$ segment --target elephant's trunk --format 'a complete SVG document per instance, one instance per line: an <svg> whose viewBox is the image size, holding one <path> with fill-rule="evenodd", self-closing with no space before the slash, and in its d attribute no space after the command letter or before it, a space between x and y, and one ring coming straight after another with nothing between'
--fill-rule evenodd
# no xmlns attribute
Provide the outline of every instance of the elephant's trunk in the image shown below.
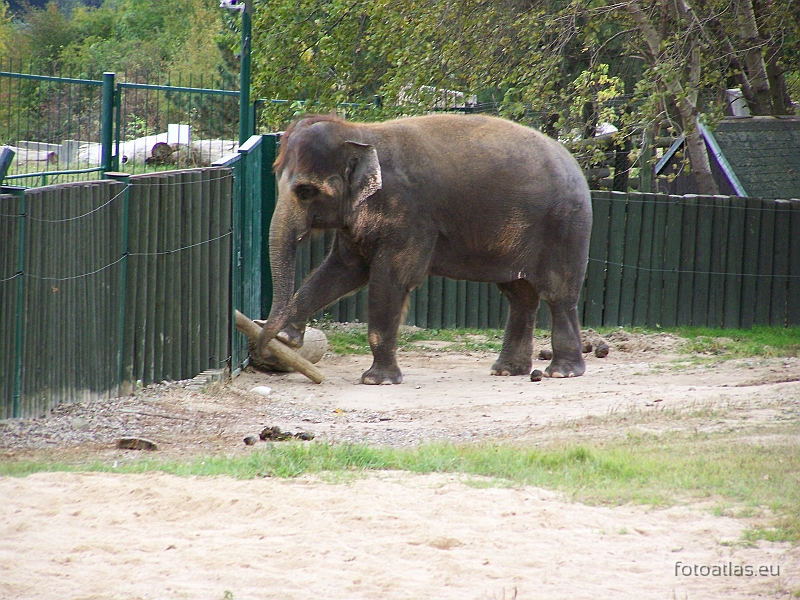
<svg viewBox="0 0 800 600"><path fill-rule="evenodd" d="M290 305L294 291L295 263L297 247L299 241L305 233L305 227L300 226L298 215L293 215L285 208L286 204L279 201L270 226L270 262L273 285L273 296L271 309L268 318L261 331L257 346L257 352L263 355L267 354L266 348L269 341L273 339L286 324L289 314Z"/></svg>

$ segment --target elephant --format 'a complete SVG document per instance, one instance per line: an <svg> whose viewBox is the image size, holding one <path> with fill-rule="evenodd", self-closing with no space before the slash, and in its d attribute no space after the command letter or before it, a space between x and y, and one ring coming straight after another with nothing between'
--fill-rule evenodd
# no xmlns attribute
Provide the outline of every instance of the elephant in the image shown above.
<svg viewBox="0 0 800 600"><path fill-rule="evenodd" d="M361 378L363 384L402 383L402 375L396 356L398 335L410 292L430 274L456 279L495 283L510 303L500 354L490 371L495 375L527 375L532 368L533 332L540 298L549 304L552 316L552 360L544 374L549 377L574 377L585 373L577 305L585 274L592 219L590 192L581 168L561 143L535 130L498 117L479 115L436 114L371 123L350 122L333 115L311 115L293 122L284 133L274 166L279 194L269 230L269 253L273 282L273 302L255 351L268 356L267 343L275 337L294 348L301 346L306 323L313 313L368 284L368 339L374 362ZM313 230L335 229L332 245L322 264L294 291L295 258L298 244Z"/></svg>

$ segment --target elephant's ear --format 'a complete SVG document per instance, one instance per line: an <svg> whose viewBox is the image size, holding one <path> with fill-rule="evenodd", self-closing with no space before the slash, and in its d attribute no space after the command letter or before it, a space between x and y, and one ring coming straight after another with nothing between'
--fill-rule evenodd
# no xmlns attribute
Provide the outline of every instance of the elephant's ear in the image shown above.
<svg viewBox="0 0 800 600"><path fill-rule="evenodd" d="M345 145L350 155L347 163L346 178L350 188L350 195L354 205L357 205L382 188L382 173L376 149L371 145L353 141L346 141Z"/></svg>

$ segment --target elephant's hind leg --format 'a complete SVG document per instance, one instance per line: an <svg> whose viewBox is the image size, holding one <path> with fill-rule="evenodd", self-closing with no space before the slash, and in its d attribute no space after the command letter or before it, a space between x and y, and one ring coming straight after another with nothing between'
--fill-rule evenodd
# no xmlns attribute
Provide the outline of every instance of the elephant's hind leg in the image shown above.
<svg viewBox="0 0 800 600"><path fill-rule="evenodd" d="M530 373L532 364L533 342L533 333L537 311L539 306L539 294L530 282L523 280L517 280L512 282L497 284L499 289L509 301L510 308L503 339L503 344L499 357L492 367L491 374L496 375L526 375Z"/></svg>
<svg viewBox="0 0 800 600"><path fill-rule="evenodd" d="M577 307L571 302L550 302L552 317L552 341L553 357L551 363L545 370L545 375L549 377L574 377L583 375L585 371L585 364L582 354L582 344L579 323L577 313Z"/></svg>

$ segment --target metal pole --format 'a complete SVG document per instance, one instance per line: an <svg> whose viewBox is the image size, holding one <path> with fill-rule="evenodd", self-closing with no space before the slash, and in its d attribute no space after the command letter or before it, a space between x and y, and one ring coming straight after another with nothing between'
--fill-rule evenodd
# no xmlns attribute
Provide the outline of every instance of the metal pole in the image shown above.
<svg viewBox="0 0 800 600"><path fill-rule="evenodd" d="M253 124L251 120L250 97L251 53L251 30L252 0L246 0L241 22L242 35L241 40L240 84L239 115L239 146L243 145L253 133Z"/></svg>
<svg viewBox="0 0 800 600"><path fill-rule="evenodd" d="M115 74L110 72L103 73L103 91L101 121L102 167L104 172L112 171L113 166L113 157L112 153L113 139L114 86Z"/></svg>

